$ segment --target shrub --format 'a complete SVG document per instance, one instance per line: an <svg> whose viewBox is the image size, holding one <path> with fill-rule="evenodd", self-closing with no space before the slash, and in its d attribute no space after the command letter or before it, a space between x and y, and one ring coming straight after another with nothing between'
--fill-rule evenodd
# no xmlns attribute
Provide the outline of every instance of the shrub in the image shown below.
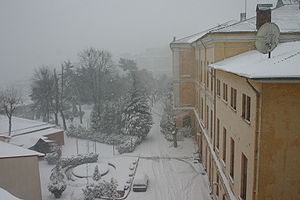
<svg viewBox="0 0 300 200"><path fill-rule="evenodd" d="M67 185L64 179L64 176L62 172L61 171L61 166L57 165L52 171L51 175L50 176L50 182L48 186L48 190L52 193L54 194L55 198L60 198L65 189L66 189Z"/></svg>
<svg viewBox="0 0 300 200"><path fill-rule="evenodd" d="M59 148L55 148L55 151L50 153L47 153L45 157L45 159L48 163L48 164L52 165L57 164L57 163L59 160L61 156L61 149Z"/></svg>
<svg viewBox="0 0 300 200"><path fill-rule="evenodd" d="M97 198L104 198L115 199L120 197L120 196L117 191L117 182L113 179L112 178L110 182L105 181L101 181L96 183L92 183L86 186L87 187L83 189L84 199L87 200L93 200Z"/></svg>
<svg viewBox="0 0 300 200"><path fill-rule="evenodd" d="M59 162L62 168L64 168L68 166L75 166L87 163L97 162L98 160L98 154L90 153L91 154L83 155L78 155L70 157L62 158L61 158Z"/></svg>

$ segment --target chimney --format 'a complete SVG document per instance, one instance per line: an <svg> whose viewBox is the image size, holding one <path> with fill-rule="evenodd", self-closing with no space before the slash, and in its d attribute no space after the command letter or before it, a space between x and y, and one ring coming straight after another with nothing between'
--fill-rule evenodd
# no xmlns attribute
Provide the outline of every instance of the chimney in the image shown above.
<svg viewBox="0 0 300 200"><path fill-rule="evenodd" d="M264 24L270 22L271 22L271 7L274 5L270 4L257 4L256 13L256 26L257 30Z"/></svg>
<svg viewBox="0 0 300 200"><path fill-rule="evenodd" d="M240 20L241 22L246 20L246 13L240 13Z"/></svg>

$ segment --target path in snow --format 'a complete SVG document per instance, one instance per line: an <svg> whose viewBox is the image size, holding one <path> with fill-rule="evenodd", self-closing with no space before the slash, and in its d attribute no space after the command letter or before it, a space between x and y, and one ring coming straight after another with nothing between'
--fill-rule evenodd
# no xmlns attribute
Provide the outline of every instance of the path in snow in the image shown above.
<svg viewBox="0 0 300 200"><path fill-rule="evenodd" d="M192 139L188 138L183 141L178 142L178 148L173 148L171 143L166 140L160 132L160 127L159 125L161 117L159 113L161 113L158 106L156 106L153 111L154 124L145 141L137 147L134 153L128 154L130 156L140 156L141 159L137 171L137 176L144 174L147 174L149 178L149 186L147 192L141 193L131 192L127 199L132 200L138 199L151 200L200 200L210 200L209 190L207 176L200 175L203 170L199 164L193 164L192 156L196 149L195 145Z"/></svg>

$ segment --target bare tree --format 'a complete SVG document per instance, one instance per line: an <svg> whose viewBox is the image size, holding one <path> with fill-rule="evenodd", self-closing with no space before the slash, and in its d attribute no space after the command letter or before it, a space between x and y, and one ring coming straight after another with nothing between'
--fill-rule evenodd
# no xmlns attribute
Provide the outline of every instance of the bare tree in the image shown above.
<svg viewBox="0 0 300 200"><path fill-rule="evenodd" d="M11 136L12 120L13 112L15 111L16 107L22 103L22 98L20 93L15 89L11 87L0 91L0 107L4 112L8 118L9 122L9 136Z"/></svg>

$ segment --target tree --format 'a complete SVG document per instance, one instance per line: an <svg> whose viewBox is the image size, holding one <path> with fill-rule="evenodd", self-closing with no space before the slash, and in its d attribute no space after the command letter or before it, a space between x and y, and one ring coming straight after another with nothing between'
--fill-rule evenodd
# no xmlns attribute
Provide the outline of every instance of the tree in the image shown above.
<svg viewBox="0 0 300 200"><path fill-rule="evenodd" d="M98 50L94 48L90 48L83 51L79 54L81 71L82 77L84 79L84 83L86 84L85 88L86 88L91 99L96 109L100 112L102 102L104 99L103 93L105 88L105 84L107 76L111 71L113 67L112 57L110 53L106 51L102 50Z"/></svg>
<svg viewBox="0 0 300 200"><path fill-rule="evenodd" d="M136 76L134 72L133 75L133 83L132 88L127 98L127 102L122 118L122 122L124 126L122 130L124 135L125 134L130 135L137 136L141 138L145 138L149 132L153 123L149 105L147 97L145 94L145 89Z"/></svg>
<svg viewBox="0 0 300 200"><path fill-rule="evenodd" d="M163 113L160 124L161 130L161 131L165 136L166 139L171 140L174 142L174 147L177 147L177 138L176 119L176 114L174 109L173 108L173 100L172 91L171 87L170 87L164 99L164 108Z"/></svg>
<svg viewBox="0 0 300 200"><path fill-rule="evenodd" d="M137 67L135 62L133 60L122 58L120 58L119 63L119 67L125 71L133 72L131 71L137 71Z"/></svg>
<svg viewBox="0 0 300 200"><path fill-rule="evenodd" d="M60 198L62 194L65 190L67 186L64 175L61 171L61 167L58 163L55 168L52 169L52 172L50 176L50 182L48 186L48 190L52 193L54 194L55 198Z"/></svg>
<svg viewBox="0 0 300 200"><path fill-rule="evenodd" d="M9 127L8 132L10 137L11 136L12 122L12 120L13 114L18 105L20 105L22 102L22 98L19 92L15 89L11 87L4 90L0 91L0 107L6 115L8 118L9 123Z"/></svg>
<svg viewBox="0 0 300 200"><path fill-rule="evenodd" d="M45 66L43 66L36 70L33 76L31 87L31 92L30 96L32 101L33 101L32 109L37 113L38 119L42 114L43 120L49 122L51 112L56 110L57 107L55 108L53 103L55 99L53 98L57 96L57 78L55 82L54 76L52 72L49 67Z"/></svg>
<svg viewBox="0 0 300 200"><path fill-rule="evenodd" d="M95 181L99 181L101 178L101 173L100 175L98 165L96 165L94 171L92 179Z"/></svg>

